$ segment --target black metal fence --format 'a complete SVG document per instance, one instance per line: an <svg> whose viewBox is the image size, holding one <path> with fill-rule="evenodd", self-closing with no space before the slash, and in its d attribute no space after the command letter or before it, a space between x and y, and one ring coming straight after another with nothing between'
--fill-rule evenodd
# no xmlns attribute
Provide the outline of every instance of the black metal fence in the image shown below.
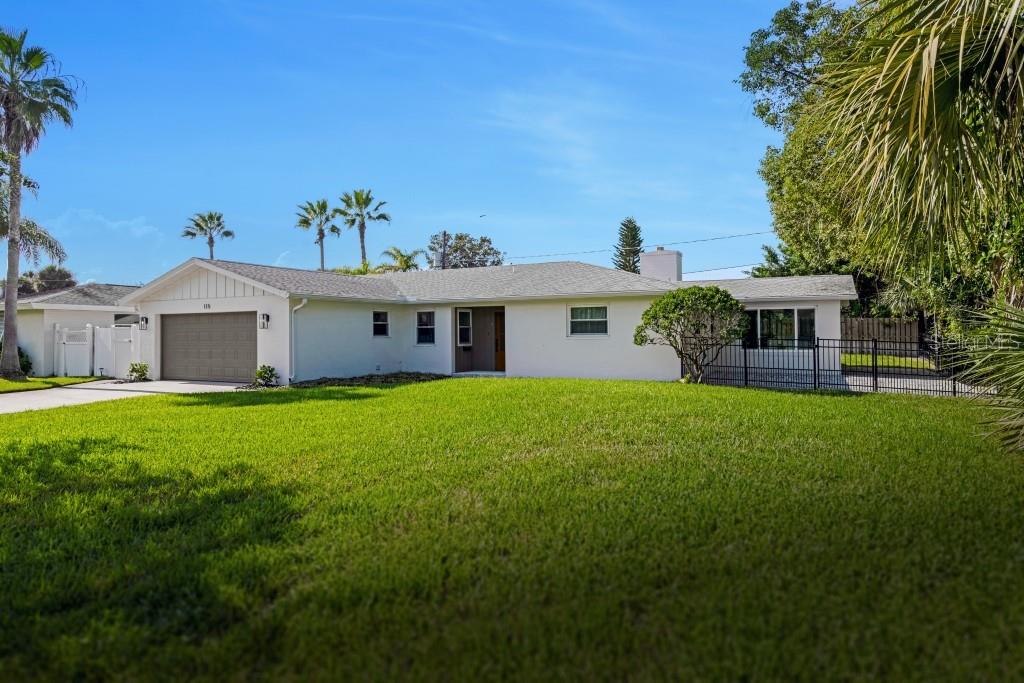
<svg viewBox="0 0 1024 683"><path fill-rule="evenodd" d="M710 384L783 389L902 393L955 396L973 395L984 391L959 379L948 354L935 342L847 339L817 339L787 343L776 343L769 347L751 348L738 342L723 349L714 362L705 369L703 381Z"/></svg>

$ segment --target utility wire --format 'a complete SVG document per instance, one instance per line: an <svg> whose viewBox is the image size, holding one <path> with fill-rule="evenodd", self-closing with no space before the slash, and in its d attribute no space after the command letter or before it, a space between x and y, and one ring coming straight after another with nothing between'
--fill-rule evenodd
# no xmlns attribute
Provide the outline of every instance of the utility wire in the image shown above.
<svg viewBox="0 0 1024 683"><path fill-rule="evenodd" d="M768 234L773 232L772 230L706 238L671 242L657 243L661 246L670 246L708 242ZM505 258L512 259L546 258L548 257L567 256L584 255L614 251L615 247L583 251L540 254L518 256L508 256Z"/></svg>

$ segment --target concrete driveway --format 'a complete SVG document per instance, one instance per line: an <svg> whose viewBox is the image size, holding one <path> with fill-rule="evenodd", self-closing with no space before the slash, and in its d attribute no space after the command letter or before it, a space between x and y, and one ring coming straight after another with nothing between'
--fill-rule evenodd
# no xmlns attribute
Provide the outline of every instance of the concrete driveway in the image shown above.
<svg viewBox="0 0 1024 683"><path fill-rule="evenodd" d="M113 380L102 380L71 386L40 390L0 394L0 414L78 405L103 401L152 395L202 393L233 391L240 384L232 383L167 380L120 384Z"/></svg>

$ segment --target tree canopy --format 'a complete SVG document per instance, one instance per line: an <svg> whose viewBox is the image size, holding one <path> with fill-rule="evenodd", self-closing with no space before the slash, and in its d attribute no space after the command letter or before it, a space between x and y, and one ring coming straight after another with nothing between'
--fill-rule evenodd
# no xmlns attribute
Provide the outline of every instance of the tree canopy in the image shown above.
<svg viewBox="0 0 1024 683"><path fill-rule="evenodd" d="M486 236L475 238L468 233L461 232L453 234L446 231L431 235L427 250L431 269L451 269L502 265L505 256L493 244L490 238Z"/></svg>
<svg viewBox="0 0 1024 683"><path fill-rule="evenodd" d="M714 362L724 347L740 339L745 331L746 319L743 305L725 290L716 286L692 286L672 290L654 300L644 312L634 334L634 343L639 346L648 345L662 345L671 347L681 360L685 376L698 384L702 381L705 368Z"/></svg>
<svg viewBox="0 0 1024 683"><path fill-rule="evenodd" d="M626 218L621 222L618 232L618 240L614 250L612 262L616 269L639 274L640 257L643 247L641 228L632 216Z"/></svg>

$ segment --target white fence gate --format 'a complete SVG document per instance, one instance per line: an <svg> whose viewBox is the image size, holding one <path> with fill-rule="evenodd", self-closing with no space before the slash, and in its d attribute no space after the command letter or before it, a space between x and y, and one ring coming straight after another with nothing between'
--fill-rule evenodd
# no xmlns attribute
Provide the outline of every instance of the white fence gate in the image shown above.
<svg viewBox="0 0 1024 683"><path fill-rule="evenodd" d="M82 330L72 330L55 326L54 335L54 374L60 376L107 376L121 378L127 377L130 363L139 361L140 354L138 326L95 327L88 325Z"/></svg>

